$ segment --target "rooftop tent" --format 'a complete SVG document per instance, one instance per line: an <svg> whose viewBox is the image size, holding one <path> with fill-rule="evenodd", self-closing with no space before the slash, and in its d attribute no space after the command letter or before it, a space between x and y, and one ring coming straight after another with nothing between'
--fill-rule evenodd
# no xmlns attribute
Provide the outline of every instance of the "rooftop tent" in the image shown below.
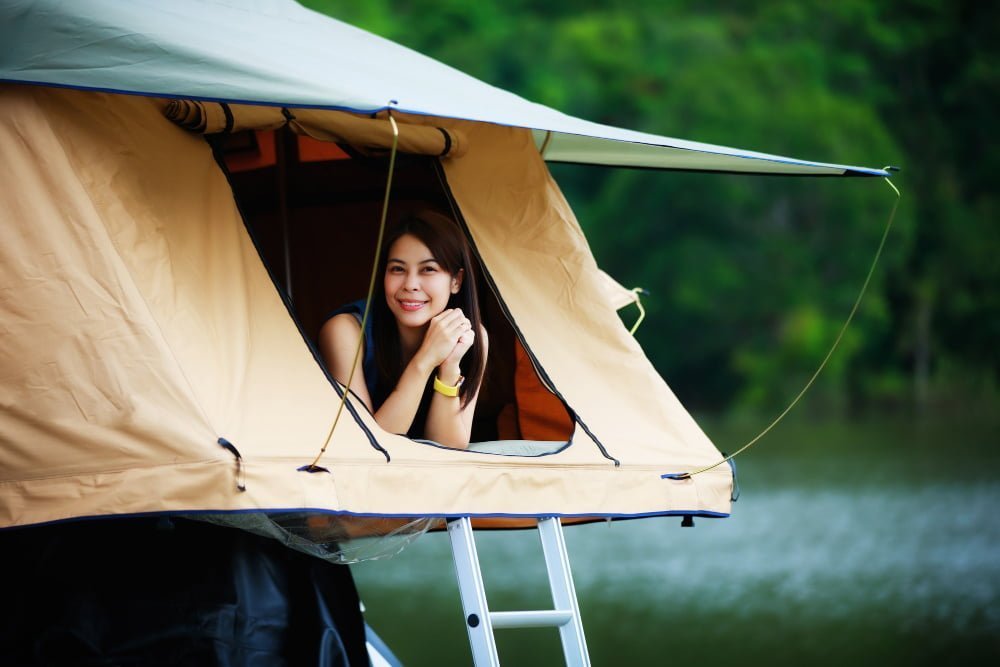
<svg viewBox="0 0 1000 667"><path fill-rule="evenodd" d="M4 486L4 524L20 525L81 516L171 511L309 508L366 515L513 515L558 514L635 515L675 511L722 514L728 512L728 468L682 483L660 480L660 474L712 463L718 454L653 370L603 295L604 281L526 130L446 119L435 120L468 138L464 156L441 161L447 184L513 323L549 381L578 417L572 445L553 455L532 459L445 450L384 433L361 407L339 423L319 474L298 471L319 453L339 397L310 351L257 254L209 145L164 118L159 104L146 98L9 85L3 90L4 201L16 220L3 245L5 331L4 470L13 483ZM234 445L242 459L220 445L220 438ZM573 331L571 346L561 333Z"/></svg>
<svg viewBox="0 0 1000 667"><path fill-rule="evenodd" d="M244 3L63 2L5 3L0 10L0 77L9 83L0 88L0 203L8 216L0 251L3 385L0 389L0 528L84 517L151 513L310 510L368 516L637 516L673 513L723 515L729 513L731 474L724 466L683 482L660 477L716 462L719 454L660 378L616 316L615 285L597 267L580 228L544 164L540 148L548 159L672 168L828 175L883 175L881 170L826 165L640 134L574 119L469 78L407 49L281 0ZM416 155L405 165L416 200L425 196L453 209L469 233L506 323L549 388L572 411L574 430L568 445L549 455L529 457L448 450L383 432L364 409L351 403L332 436L320 473L303 472L325 442L340 395L317 362L308 341L323 304L293 318L265 265L233 197L240 178L227 179L208 143L164 117L165 97L247 104L247 128L263 132L297 124L309 136L341 143L349 151L371 145L357 133L380 132L373 114L391 107L404 136L448 137L454 148L442 157ZM236 106L201 105L207 116L240 123ZM375 172L379 158L344 160L342 170ZM348 208L360 219L371 206L359 200ZM305 199L298 214L320 204ZM266 47L252 36L267 33Z"/></svg>

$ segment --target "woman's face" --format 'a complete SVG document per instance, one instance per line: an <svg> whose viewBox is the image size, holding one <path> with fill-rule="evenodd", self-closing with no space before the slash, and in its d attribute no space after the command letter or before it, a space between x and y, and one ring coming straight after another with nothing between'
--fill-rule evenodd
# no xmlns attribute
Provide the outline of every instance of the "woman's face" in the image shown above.
<svg viewBox="0 0 1000 667"><path fill-rule="evenodd" d="M438 262L424 243L411 234L404 234L389 247L384 282L385 297L388 307L400 325L411 327L422 327L447 307L451 295L457 293L461 287L462 271L454 275L446 271Z"/></svg>

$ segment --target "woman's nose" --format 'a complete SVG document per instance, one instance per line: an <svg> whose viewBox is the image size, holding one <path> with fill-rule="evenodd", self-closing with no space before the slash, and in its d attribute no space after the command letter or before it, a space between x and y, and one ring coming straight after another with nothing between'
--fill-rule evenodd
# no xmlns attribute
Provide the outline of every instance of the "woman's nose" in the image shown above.
<svg viewBox="0 0 1000 667"><path fill-rule="evenodd" d="M404 284L404 288L411 291L416 291L419 287L419 276L415 273L408 273L405 280Z"/></svg>

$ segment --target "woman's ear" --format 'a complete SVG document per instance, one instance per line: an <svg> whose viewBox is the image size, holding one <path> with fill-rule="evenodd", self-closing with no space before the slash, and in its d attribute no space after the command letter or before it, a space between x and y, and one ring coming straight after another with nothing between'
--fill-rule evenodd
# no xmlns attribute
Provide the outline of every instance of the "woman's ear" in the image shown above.
<svg viewBox="0 0 1000 667"><path fill-rule="evenodd" d="M460 290L463 282L464 276L464 269L460 269L452 276L451 291L452 294L457 294Z"/></svg>

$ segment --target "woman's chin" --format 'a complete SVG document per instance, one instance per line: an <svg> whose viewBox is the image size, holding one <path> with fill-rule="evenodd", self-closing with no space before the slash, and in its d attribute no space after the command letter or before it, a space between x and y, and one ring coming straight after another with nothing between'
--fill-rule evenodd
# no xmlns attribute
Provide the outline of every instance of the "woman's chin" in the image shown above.
<svg viewBox="0 0 1000 667"><path fill-rule="evenodd" d="M396 318L398 323L409 328L419 328L427 325L433 316L428 308L426 307L414 311L406 310L400 310L395 313Z"/></svg>

